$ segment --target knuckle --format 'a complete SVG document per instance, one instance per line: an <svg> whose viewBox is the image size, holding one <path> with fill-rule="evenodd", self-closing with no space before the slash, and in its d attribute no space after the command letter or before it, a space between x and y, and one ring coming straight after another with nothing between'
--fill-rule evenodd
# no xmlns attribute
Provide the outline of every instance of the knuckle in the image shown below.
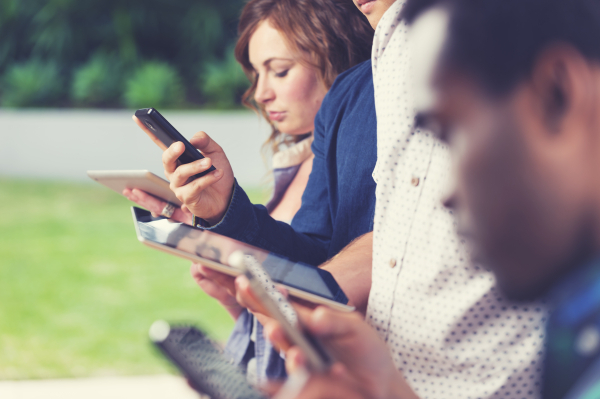
<svg viewBox="0 0 600 399"><path fill-rule="evenodd" d="M350 313L349 316L354 322L361 321L364 319L359 315L359 313L355 311Z"/></svg>
<svg viewBox="0 0 600 399"><path fill-rule="evenodd" d="M208 134L206 132L202 131L198 131L194 136L193 138L196 139L202 139L209 138Z"/></svg>
<svg viewBox="0 0 600 399"><path fill-rule="evenodd" d="M199 172L203 171L208 168L208 167L210 163L210 159L209 159L205 157L205 158L194 162L193 165L192 165L195 171L195 172Z"/></svg>
<svg viewBox="0 0 600 399"><path fill-rule="evenodd" d="M333 312L329 309L323 306L318 306L314 311L314 317L327 320L328 319L332 316L333 316Z"/></svg>

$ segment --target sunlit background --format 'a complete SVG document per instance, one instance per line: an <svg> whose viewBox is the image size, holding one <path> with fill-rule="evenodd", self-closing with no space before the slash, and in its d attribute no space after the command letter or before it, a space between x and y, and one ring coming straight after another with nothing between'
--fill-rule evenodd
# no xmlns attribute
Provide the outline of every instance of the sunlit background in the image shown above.
<svg viewBox="0 0 600 399"><path fill-rule="evenodd" d="M249 83L233 56L237 22L244 0L0 0L0 398L27 397L14 381L69 379L163 375L175 372L148 344L147 329L155 319L196 323L220 342L226 339L233 324L228 315L197 288L189 275L189 262L146 248L136 240L127 199L87 179L87 169L148 169L162 177L161 152L130 120L135 108L156 107L188 139L198 130L206 130L226 151L239 181L248 188L255 202L265 201L267 169L259 151L269 129L259 117L240 106L240 96Z"/></svg>

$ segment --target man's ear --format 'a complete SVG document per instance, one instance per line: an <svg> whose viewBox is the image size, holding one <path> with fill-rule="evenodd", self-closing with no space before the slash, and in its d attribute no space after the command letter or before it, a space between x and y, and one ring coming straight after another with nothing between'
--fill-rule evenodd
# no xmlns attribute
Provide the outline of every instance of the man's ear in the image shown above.
<svg viewBox="0 0 600 399"><path fill-rule="evenodd" d="M563 130L565 119L574 111L582 110L581 106L586 108L590 106L595 88L590 68L584 57L577 51L568 45L555 45L545 50L537 59L532 70L531 80L535 96L537 97L540 115L549 131L559 133Z"/></svg>

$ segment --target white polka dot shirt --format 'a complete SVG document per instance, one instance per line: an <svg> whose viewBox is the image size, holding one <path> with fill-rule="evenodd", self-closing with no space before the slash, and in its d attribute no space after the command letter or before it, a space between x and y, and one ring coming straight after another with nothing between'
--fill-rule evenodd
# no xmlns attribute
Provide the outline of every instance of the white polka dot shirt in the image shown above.
<svg viewBox="0 0 600 399"><path fill-rule="evenodd" d="M398 19L404 0L398 0L386 13L377 27L372 57L378 127L378 160L373 176L377 183L377 201L374 226L373 272L367 319L389 346L395 363L409 383L421 398L459 399L480 398L539 398L545 309L541 303L515 304L503 298L496 288L493 275L488 271L471 263L463 243L455 232L454 217L441 203L449 179L450 163L448 148L426 131L413 131L414 111L414 95L410 83L410 55L406 25Z"/></svg>

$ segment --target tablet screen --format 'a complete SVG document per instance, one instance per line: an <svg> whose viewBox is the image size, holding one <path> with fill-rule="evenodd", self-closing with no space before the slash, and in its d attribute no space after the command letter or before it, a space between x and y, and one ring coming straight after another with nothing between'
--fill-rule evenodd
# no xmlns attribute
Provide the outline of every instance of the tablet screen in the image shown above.
<svg viewBox="0 0 600 399"><path fill-rule="evenodd" d="M301 263L291 261L283 257L227 237L164 218L155 218L147 211L134 207L134 212L141 236L146 240L171 247L207 259L229 266L228 261L229 255L236 251L241 251L245 254L253 256L259 262L275 282L289 286L344 304L348 302L347 298L330 273L316 267Z"/></svg>

